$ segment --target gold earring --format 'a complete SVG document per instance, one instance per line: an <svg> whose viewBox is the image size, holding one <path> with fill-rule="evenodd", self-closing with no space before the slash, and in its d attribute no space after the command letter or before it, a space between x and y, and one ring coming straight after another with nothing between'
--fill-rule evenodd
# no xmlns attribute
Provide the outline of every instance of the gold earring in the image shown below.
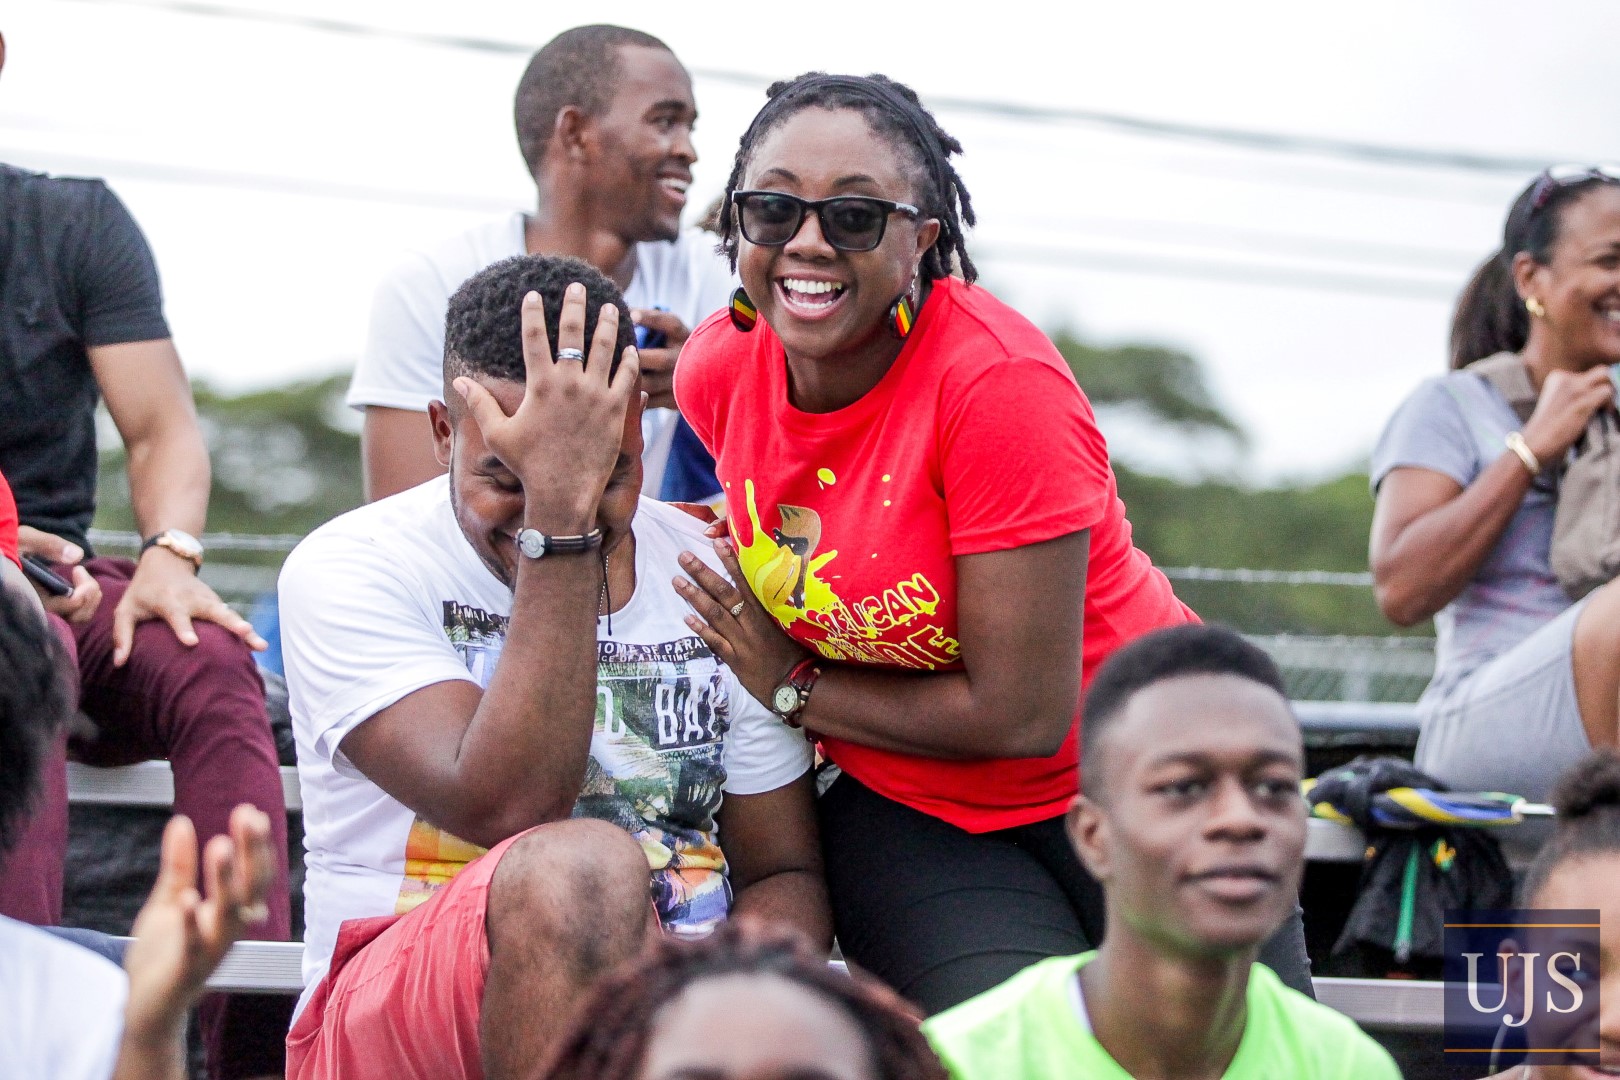
<svg viewBox="0 0 1620 1080"><path fill-rule="evenodd" d="M1546 314L1546 310L1543 304L1536 297L1529 297L1524 302L1525 308L1532 317L1537 318L1545 318Z"/></svg>

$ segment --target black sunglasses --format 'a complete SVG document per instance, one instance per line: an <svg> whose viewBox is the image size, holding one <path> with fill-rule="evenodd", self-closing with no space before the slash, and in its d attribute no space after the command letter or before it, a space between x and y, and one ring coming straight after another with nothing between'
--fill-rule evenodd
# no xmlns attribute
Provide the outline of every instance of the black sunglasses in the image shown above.
<svg viewBox="0 0 1620 1080"><path fill-rule="evenodd" d="M853 253L872 251L880 244L890 215L900 213L915 220L921 217L921 211L916 206L868 196L837 196L811 202L782 192L750 190L733 192L732 200L738 211L738 221L743 237L752 244L771 247L785 245L798 234L809 211L816 214L823 238L835 249Z"/></svg>
<svg viewBox="0 0 1620 1080"><path fill-rule="evenodd" d="M1550 167L1544 171L1538 179L1531 195L1529 213L1533 214L1542 209L1561 188L1592 181L1609 182L1620 182L1620 165L1614 164L1585 165L1579 164L1564 164Z"/></svg>

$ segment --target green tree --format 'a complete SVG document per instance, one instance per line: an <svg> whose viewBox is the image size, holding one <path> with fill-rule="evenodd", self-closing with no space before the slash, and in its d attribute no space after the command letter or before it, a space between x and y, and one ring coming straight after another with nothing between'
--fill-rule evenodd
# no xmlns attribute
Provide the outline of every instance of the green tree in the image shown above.
<svg viewBox="0 0 1620 1080"><path fill-rule="evenodd" d="M210 532L302 534L363 501L359 438L347 420L342 399L349 379L347 373L239 395L225 395L199 382L193 389L199 417L209 449L213 475L208 523ZM96 524L100 528L133 530L123 450L119 447L102 452Z"/></svg>
<svg viewBox="0 0 1620 1080"><path fill-rule="evenodd" d="M1154 475L1116 460L1113 464L1137 544L1160 566L1300 570L1364 571L1372 507L1364 471L1354 471L1320 482L1253 488L1225 478L1192 482ZM1099 346L1082 341L1073 332L1062 328L1050 335L1092 403L1101 409L1120 407L1136 410L1184 437L1218 436L1244 447L1248 438L1240 424L1221 408L1197 360L1184 352L1150 345ZM1369 589L1332 585L1263 585L1181 580L1176 585L1178 594L1205 617L1256 633L1385 634L1393 629L1377 610Z"/></svg>

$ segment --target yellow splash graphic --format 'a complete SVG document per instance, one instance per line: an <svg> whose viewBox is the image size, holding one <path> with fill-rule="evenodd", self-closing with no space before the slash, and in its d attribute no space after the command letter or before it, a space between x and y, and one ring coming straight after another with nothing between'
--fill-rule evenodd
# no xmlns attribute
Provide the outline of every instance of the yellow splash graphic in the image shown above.
<svg viewBox="0 0 1620 1080"><path fill-rule="evenodd" d="M884 590L881 594L846 603L820 574L839 552L815 553L823 537L820 515L811 508L781 504L776 506L781 526L767 532L760 518L753 480L745 480L745 507L751 527L751 540L743 545L734 519L731 531L745 579L766 608L785 629L800 621L821 630L825 636L810 643L827 658L865 663L932 669L955 662L960 652L959 642L933 622L941 600L937 590L921 572Z"/></svg>
<svg viewBox="0 0 1620 1080"><path fill-rule="evenodd" d="M460 839L418 818L413 821L406 843L404 876L396 902L395 914L405 914L429 898L473 860L484 854L487 849Z"/></svg>
<svg viewBox="0 0 1620 1080"><path fill-rule="evenodd" d="M836 476L831 470L824 467L817 470L817 478L823 487L836 484Z"/></svg>

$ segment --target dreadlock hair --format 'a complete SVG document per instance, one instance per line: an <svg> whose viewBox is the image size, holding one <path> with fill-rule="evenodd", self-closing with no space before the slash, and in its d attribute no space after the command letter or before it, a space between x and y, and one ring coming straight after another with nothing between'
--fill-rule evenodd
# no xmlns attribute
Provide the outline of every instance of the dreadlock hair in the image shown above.
<svg viewBox="0 0 1620 1080"><path fill-rule="evenodd" d="M527 380L523 352L521 314L522 300L530 290L540 293L548 335L554 350L565 290L575 281L586 288L586 320L584 338L587 353L594 336L599 312L604 305L615 305L620 311L612 368L615 372L626 347L634 343L634 327L629 311L616 285L598 270L580 259L526 254L495 262L465 281L449 299L446 316L444 371L447 403L460 398L447 390L454 377L476 375L519 382Z"/></svg>
<svg viewBox="0 0 1620 1080"><path fill-rule="evenodd" d="M1513 261L1519 252L1527 252L1536 262L1546 265L1560 236L1564 212L1597 186L1614 181L1596 177L1558 185L1545 195L1539 208L1534 204L1545 174L1526 187L1514 200L1504 225L1502 246L1482 263L1461 293L1453 317L1450 338L1450 366L1454 371L1499 352L1521 352L1528 340L1531 319L1518 293L1513 271Z"/></svg>
<svg viewBox="0 0 1620 1080"><path fill-rule="evenodd" d="M947 1080L948 1075L919 1030L918 1021L895 993L865 975L836 973L800 934L787 928L726 922L705 938L693 940L664 936L647 953L599 981L556 1048L543 1080L636 1080L646 1056L649 1038L660 1010L700 981L723 976L754 975L780 979L809 991L840 1009L863 1031L881 1080Z"/></svg>
<svg viewBox="0 0 1620 1080"><path fill-rule="evenodd" d="M68 716L70 697L63 671L61 646L39 613L20 596L0 583L0 856L10 850L39 791L41 770L57 731Z"/></svg>
<svg viewBox="0 0 1620 1080"><path fill-rule="evenodd" d="M1554 787L1550 800L1557 813L1556 829L1552 840L1542 847L1527 873L1521 891L1521 903L1529 907L1554 873L1566 862L1592 856L1620 855L1620 751L1605 747L1594 752L1567 770Z"/></svg>
<svg viewBox="0 0 1620 1080"><path fill-rule="evenodd" d="M590 117L601 115L611 104L619 74L618 49L625 46L653 48L671 51L661 39L637 30L606 24L595 24L568 29L533 54L517 86L514 103L514 121L520 150L531 175L536 175L548 148L558 112L571 105Z"/></svg>
<svg viewBox="0 0 1620 1080"><path fill-rule="evenodd" d="M811 72L772 84L767 91L768 100L741 139L719 213L720 250L736 269L739 239L733 200L759 141L788 118L805 109L854 110L861 113L876 133L893 144L913 173L917 202L924 215L940 220L939 237L923 258L919 275L928 283L951 275L953 258L964 280L972 284L978 273L966 249L963 229L977 223L968 192L948 158L963 153L960 142L943 130L912 89L881 74L860 77Z"/></svg>

